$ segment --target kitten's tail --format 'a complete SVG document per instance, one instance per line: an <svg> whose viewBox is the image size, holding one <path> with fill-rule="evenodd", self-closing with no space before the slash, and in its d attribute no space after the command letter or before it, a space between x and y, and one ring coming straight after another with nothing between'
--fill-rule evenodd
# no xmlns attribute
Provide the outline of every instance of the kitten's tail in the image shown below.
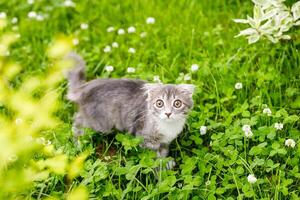
<svg viewBox="0 0 300 200"><path fill-rule="evenodd" d="M80 97L80 93L79 88L85 81L85 71L84 73L85 66L85 62L82 58L82 57L77 54L73 52L72 52L68 54L66 58L67 60L71 60L73 63L73 69L70 70L67 75L68 83L68 89L67 98L72 101L77 101Z"/></svg>

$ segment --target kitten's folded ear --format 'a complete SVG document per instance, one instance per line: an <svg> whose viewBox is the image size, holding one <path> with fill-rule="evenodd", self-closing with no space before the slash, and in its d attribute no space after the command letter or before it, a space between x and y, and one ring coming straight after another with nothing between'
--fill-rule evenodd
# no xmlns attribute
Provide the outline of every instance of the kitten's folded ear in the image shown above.
<svg viewBox="0 0 300 200"><path fill-rule="evenodd" d="M162 85L163 84L157 83L145 83L143 87L143 88L145 91L145 95L148 95L148 97L152 96L155 92L159 90Z"/></svg>
<svg viewBox="0 0 300 200"><path fill-rule="evenodd" d="M178 85L177 86L177 87L181 92L186 94L190 96L191 98L193 94L195 89L195 85L191 84L180 84Z"/></svg>

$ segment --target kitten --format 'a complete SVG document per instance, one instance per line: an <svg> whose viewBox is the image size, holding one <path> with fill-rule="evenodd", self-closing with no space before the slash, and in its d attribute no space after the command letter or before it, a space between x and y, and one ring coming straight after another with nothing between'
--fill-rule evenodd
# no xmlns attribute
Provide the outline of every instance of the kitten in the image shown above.
<svg viewBox="0 0 300 200"><path fill-rule="evenodd" d="M194 90L194 86L189 84L181 84L177 85L169 84L159 84L147 83L141 80L119 79L96 79L85 83L85 77L84 73L85 63L80 56L72 52L67 58L74 61L76 66L68 75L68 99L79 105L79 110L74 117L74 128L76 136L82 134L80 128L85 127L91 128L103 134L109 134L114 127L121 131L126 131L137 136L142 136L144 139L142 146L156 151L158 156L167 157L169 149L168 146L178 135L183 129L188 111L192 108L193 104L192 96Z"/></svg>

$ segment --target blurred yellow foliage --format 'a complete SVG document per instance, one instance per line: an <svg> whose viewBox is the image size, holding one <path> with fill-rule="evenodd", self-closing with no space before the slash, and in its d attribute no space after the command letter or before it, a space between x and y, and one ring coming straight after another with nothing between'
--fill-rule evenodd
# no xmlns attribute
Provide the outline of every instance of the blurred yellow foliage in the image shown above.
<svg viewBox="0 0 300 200"><path fill-rule="evenodd" d="M75 189L68 195L67 200L87 200L88 198L88 192L86 188L82 186L80 186Z"/></svg>
<svg viewBox="0 0 300 200"><path fill-rule="evenodd" d="M67 53L70 52L72 47L70 38L60 37L49 47L48 55L52 62L47 74L25 78L19 86L15 88L11 86L11 81L22 71L22 67L14 63L5 55L11 44L17 40L17 35L10 33L3 33L0 37L0 105L6 112L0 112L0 199L21 198L27 190L34 186L34 181L42 181L47 179L52 172L58 175L68 175L69 179L75 178L79 173L83 167L83 162L89 154L85 153L72 160L60 150L56 150L54 146L48 140L43 137L43 131L53 128L60 122L53 114L58 110L60 93L55 89L57 83L63 80L64 74L72 64L62 60ZM88 199L88 191L81 185L79 188L73 190L67 199ZM0 29L3 29L6 24L4 20L0 19ZM39 95L33 95L39 92ZM35 156L38 155L39 159Z"/></svg>

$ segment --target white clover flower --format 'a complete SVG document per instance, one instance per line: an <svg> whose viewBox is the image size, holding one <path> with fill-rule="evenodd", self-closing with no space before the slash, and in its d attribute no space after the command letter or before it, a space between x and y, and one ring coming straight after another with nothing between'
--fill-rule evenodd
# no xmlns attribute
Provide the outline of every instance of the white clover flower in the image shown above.
<svg viewBox="0 0 300 200"><path fill-rule="evenodd" d="M113 42L112 45L113 48L118 48L119 46L120 45L116 42Z"/></svg>
<svg viewBox="0 0 300 200"><path fill-rule="evenodd" d="M251 175L248 175L247 179L250 184L252 184L258 181L257 180L257 179L254 174L249 174Z"/></svg>
<svg viewBox="0 0 300 200"><path fill-rule="evenodd" d="M136 31L135 27L132 26L127 29L128 33L135 33Z"/></svg>
<svg viewBox="0 0 300 200"><path fill-rule="evenodd" d="M81 23L80 27L83 31L84 30L88 29L89 25L86 23Z"/></svg>
<svg viewBox="0 0 300 200"><path fill-rule="evenodd" d="M71 0L65 0L64 2L64 6L67 7L74 7L77 5Z"/></svg>
<svg viewBox="0 0 300 200"><path fill-rule="evenodd" d="M133 48L131 46L128 50L129 53L134 54L136 53L136 50Z"/></svg>
<svg viewBox="0 0 300 200"><path fill-rule="evenodd" d="M275 129L280 130L284 129L283 128L283 124L281 123L275 123L274 125Z"/></svg>
<svg viewBox="0 0 300 200"><path fill-rule="evenodd" d="M118 35L124 35L125 34L125 30L121 28L122 29L118 29Z"/></svg>
<svg viewBox="0 0 300 200"><path fill-rule="evenodd" d="M243 125L242 130L243 130L246 137L249 138L253 136L253 135L250 125Z"/></svg>
<svg viewBox="0 0 300 200"><path fill-rule="evenodd" d="M79 39L78 38L74 38L72 41L73 45L76 46L79 44Z"/></svg>
<svg viewBox="0 0 300 200"><path fill-rule="evenodd" d="M112 32L116 29L115 28L111 26L107 28L106 31L108 32Z"/></svg>
<svg viewBox="0 0 300 200"><path fill-rule="evenodd" d="M127 73L135 73L136 70L134 69L136 68L130 67L127 68Z"/></svg>
<svg viewBox="0 0 300 200"><path fill-rule="evenodd" d="M6 19L7 15L5 12L0 12L0 19Z"/></svg>
<svg viewBox="0 0 300 200"><path fill-rule="evenodd" d="M156 75L154 76L153 77L153 81L159 83L161 83L160 77Z"/></svg>
<svg viewBox="0 0 300 200"><path fill-rule="evenodd" d="M106 47L102 50L106 53L112 52L111 51L111 46L107 45L108 46L104 46Z"/></svg>
<svg viewBox="0 0 300 200"><path fill-rule="evenodd" d="M37 17L37 13L34 11L30 11L28 14L28 18L29 18L33 19Z"/></svg>
<svg viewBox="0 0 300 200"><path fill-rule="evenodd" d="M207 126L201 126L200 129L200 133L201 135L205 135L207 131Z"/></svg>
<svg viewBox="0 0 300 200"><path fill-rule="evenodd" d="M23 119L19 118L16 118L15 123L17 125L21 125L23 123Z"/></svg>
<svg viewBox="0 0 300 200"><path fill-rule="evenodd" d="M151 17L149 17L146 19L146 23L149 24L154 24L155 22L155 18Z"/></svg>
<svg viewBox="0 0 300 200"><path fill-rule="evenodd" d="M105 66L105 70L108 72L112 72L114 69L114 67L109 65L110 66Z"/></svg>
<svg viewBox="0 0 300 200"><path fill-rule="evenodd" d="M191 80L191 76L189 74L185 74L187 75L184 75L184 80L187 81Z"/></svg>
<svg viewBox="0 0 300 200"><path fill-rule="evenodd" d="M18 22L18 18L17 17L13 17L11 21L12 24L16 24Z"/></svg>
<svg viewBox="0 0 300 200"><path fill-rule="evenodd" d="M272 114L272 110L271 112L270 108L266 107L268 108L264 108L263 110L263 114L267 114L269 116L273 115Z"/></svg>
<svg viewBox="0 0 300 200"><path fill-rule="evenodd" d="M140 35L141 39L142 38L146 37L147 33L146 32L142 32Z"/></svg>
<svg viewBox="0 0 300 200"><path fill-rule="evenodd" d="M286 140L285 141L285 146L293 148L295 147L296 143L293 139L288 139Z"/></svg>
<svg viewBox="0 0 300 200"><path fill-rule="evenodd" d="M34 0L27 0L27 3L30 4L34 4Z"/></svg>
<svg viewBox="0 0 300 200"><path fill-rule="evenodd" d="M242 89L243 85L243 84L239 82L235 84L235 89L238 90Z"/></svg>
<svg viewBox="0 0 300 200"><path fill-rule="evenodd" d="M199 69L199 65L197 64L192 64L191 67L191 71L197 71Z"/></svg>
<svg viewBox="0 0 300 200"><path fill-rule="evenodd" d="M43 21L44 20L44 16L41 14L37 14L36 19L38 21Z"/></svg>

